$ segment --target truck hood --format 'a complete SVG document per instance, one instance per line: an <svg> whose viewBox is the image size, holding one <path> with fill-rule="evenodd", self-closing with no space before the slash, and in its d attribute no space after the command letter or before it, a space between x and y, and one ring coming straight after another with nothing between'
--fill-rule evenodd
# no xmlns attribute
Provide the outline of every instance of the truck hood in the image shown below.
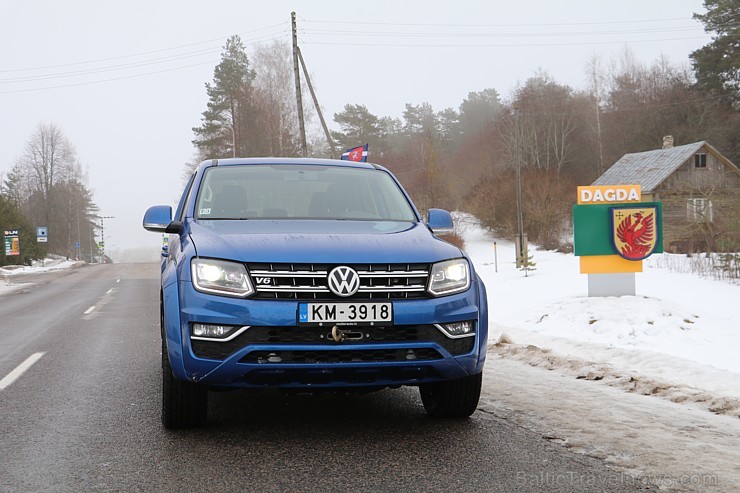
<svg viewBox="0 0 740 493"><path fill-rule="evenodd" d="M424 224L413 222L330 220L201 220L187 222L187 227L197 256L237 260L241 262L262 263L429 263L464 256L458 248L433 236Z"/></svg>

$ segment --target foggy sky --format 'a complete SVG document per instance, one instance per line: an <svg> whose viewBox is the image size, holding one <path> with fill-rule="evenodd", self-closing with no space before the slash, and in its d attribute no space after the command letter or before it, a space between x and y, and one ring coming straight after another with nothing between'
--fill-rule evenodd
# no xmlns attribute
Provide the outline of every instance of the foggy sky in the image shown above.
<svg viewBox="0 0 740 493"><path fill-rule="evenodd" d="M175 203L181 190L184 163L193 159L192 127L198 126L207 100L204 84L211 81L226 38L239 33L249 54L255 43L276 40L290 41L290 11L297 11L301 48L330 128L338 129L331 118L347 104L364 104L376 116L400 117L406 103L430 102L437 111L450 107L457 109L469 92L493 87L505 98L537 70L547 71L557 82L584 89L586 60L597 53L607 65L627 47L645 64L665 55L672 63L689 65L688 54L711 40L691 14L704 11L701 0L623 0L619 2L538 0L517 2L400 0L388 1L178 1L0 1L0 174L10 169L39 123L55 123L75 146L101 214L117 218L105 221L108 250L147 246L158 251L160 236L143 231L140 220L148 205Z"/></svg>

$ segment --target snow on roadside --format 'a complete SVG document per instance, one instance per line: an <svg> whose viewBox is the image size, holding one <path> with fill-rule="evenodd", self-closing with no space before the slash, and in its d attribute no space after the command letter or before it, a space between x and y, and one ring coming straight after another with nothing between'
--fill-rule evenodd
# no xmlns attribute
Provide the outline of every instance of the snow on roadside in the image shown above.
<svg viewBox="0 0 740 493"><path fill-rule="evenodd" d="M728 416L716 416L694 406L676 405L671 402L575 379L561 370L550 371L509 358L492 357L493 371L486 372L479 410L507 420L539 434L544 439L562 446L569 450L605 461L614 471L599 491L620 491L637 481L654 486L649 491L696 492L740 492L740 419Z"/></svg>
<svg viewBox="0 0 740 493"><path fill-rule="evenodd" d="M42 261L34 261L31 266L8 266L0 267L0 274L8 276L47 272L72 268L84 263L84 262L69 260L47 258Z"/></svg>
<svg viewBox="0 0 740 493"><path fill-rule="evenodd" d="M0 295L7 294L22 289L33 283L28 283L23 281L25 275L32 274L41 274L50 272L75 268L84 264L84 262L56 259L46 259L41 262L36 262L31 266L8 266L0 267Z"/></svg>
<svg viewBox="0 0 740 493"><path fill-rule="evenodd" d="M533 365L570 371L580 378L605 379L612 384L632 391L662 395L677 402L699 402L716 412L740 416L740 359L736 355L740 344L740 311L736 308L740 295L740 286L690 274L676 273L647 262L645 272L636 274L636 296L588 298L587 276L579 273L579 260L573 255L534 249L535 270L526 276L514 266L514 246L510 241L494 239L469 216L458 214L456 218L462 225L465 246L488 290L490 342L505 341L513 344L492 345L492 351L501 356L513 357ZM494 256L494 240L498 254L497 271Z"/></svg>

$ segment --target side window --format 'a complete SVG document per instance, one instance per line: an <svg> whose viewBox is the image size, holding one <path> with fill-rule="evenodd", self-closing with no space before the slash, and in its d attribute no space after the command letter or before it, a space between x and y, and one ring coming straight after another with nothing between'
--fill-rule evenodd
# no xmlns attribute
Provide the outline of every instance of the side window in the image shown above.
<svg viewBox="0 0 740 493"><path fill-rule="evenodd" d="M707 198L689 198L687 204L687 214L690 221L702 223L713 221L713 206L711 200Z"/></svg>
<svg viewBox="0 0 740 493"><path fill-rule="evenodd" d="M174 220L182 221L184 214L184 207L190 194L191 189L195 178L197 173L193 173L189 179L187 184L180 199L177 209L174 215Z"/></svg>

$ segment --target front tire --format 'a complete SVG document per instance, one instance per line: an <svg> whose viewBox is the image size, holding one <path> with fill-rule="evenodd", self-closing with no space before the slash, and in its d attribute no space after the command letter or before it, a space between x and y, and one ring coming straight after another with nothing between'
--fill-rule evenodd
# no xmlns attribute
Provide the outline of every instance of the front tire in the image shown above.
<svg viewBox="0 0 740 493"><path fill-rule="evenodd" d="M177 379L173 374L168 355L163 353L162 410L162 423L166 429L180 429L200 427L206 423L207 415L207 405L208 391L206 387L190 382Z"/></svg>
<svg viewBox="0 0 740 493"><path fill-rule="evenodd" d="M162 406L161 422L166 429L179 429L199 427L205 424L207 417L207 407L208 389L202 386L194 383L176 379L173 374L166 343L166 335L164 313L164 307L162 301L162 295L160 292L160 323L162 346Z"/></svg>
<svg viewBox="0 0 740 493"><path fill-rule="evenodd" d="M424 384L420 386L420 394L425 410L430 417L443 418L466 418L472 415L476 410L480 397L482 381L482 372L475 375L456 380Z"/></svg>

